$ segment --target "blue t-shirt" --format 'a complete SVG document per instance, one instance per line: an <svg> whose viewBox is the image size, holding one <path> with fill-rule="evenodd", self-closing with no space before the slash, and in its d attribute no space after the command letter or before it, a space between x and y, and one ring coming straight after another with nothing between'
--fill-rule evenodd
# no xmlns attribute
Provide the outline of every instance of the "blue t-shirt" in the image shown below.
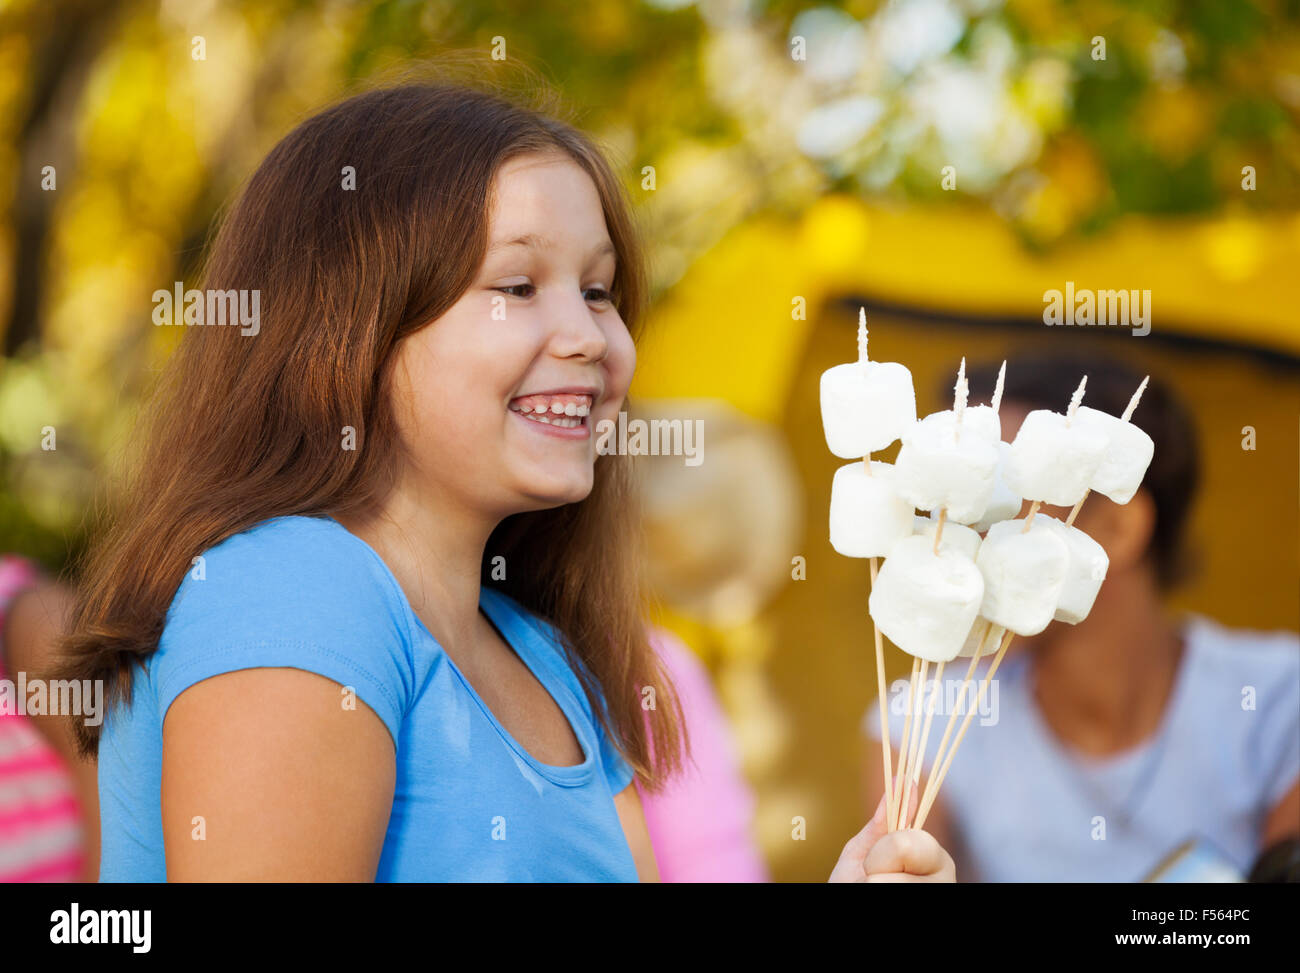
<svg viewBox="0 0 1300 973"><path fill-rule="evenodd" d="M162 722L172 701L190 685L222 673L256 667L289 667L315 672L349 688L383 720L395 743L396 787L376 881L637 881L635 865L612 799L635 775L604 734L551 626L503 593L484 586L479 606L563 710L583 748L584 763L564 768L540 763L509 735L411 609L394 576L373 549L330 518L291 516L269 520L204 551L203 562L188 573L170 607L158 649L135 672L131 704L119 704L106 715L99 750L99 784L102 839L101 882L165 881L166 871L160 807Z"/></svg>

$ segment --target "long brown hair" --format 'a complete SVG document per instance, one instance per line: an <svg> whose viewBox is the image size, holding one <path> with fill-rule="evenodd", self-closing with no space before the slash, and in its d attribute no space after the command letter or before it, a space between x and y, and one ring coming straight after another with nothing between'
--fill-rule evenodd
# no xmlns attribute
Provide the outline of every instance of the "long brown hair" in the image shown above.
<svg viewBox="0 0 1300 973"><path fill-rule="evenodd" d="M190 327L166 368L137 432L142 453L83 570L61 668L63 678L104 680L106 705L131 697L131 668L156 650L169 605L194 556L232 535L278 515L345 515L381 500L391 482L396 438L388 395L389 373L399 342L434 321L456 302L476 278L488 244L490 193L496 170L509 158L527 152L560 150L586 170L597 188L618 263L611 296L634 338L639 337L647 294L644 258L621 184L595 144L568 122L553 116L556 94L541 84L532 95L446 77L371 90L343 101L300 124L271 150L231 208L210 249L202 288L260 290L261 332L244 336L237 327ZM602 726L648 788L657 789L681 765L686 745L679 704L667 671L646 640L635 476L628 456L603 455L596 458L593 490L583 502L507 518L488 540L482 578L497 553L536 570L512 572L501 589L556 626ZM79 723L75 729L82 754L97 754L99 729ZM357 449L339 450L341 429L356 428ZM655 705L648 717L641 700L644 686L654 687ZM355 190L342 189L346 166L355 174Z"/></svg>

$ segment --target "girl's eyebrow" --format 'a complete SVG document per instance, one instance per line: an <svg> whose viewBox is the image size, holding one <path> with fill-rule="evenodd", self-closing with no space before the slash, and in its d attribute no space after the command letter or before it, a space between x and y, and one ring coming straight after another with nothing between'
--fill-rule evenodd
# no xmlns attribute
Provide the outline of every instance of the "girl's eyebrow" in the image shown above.
<svg viewBox="0 0 1300 973"><path fill-rule="evenodd" d="M498 242L489 247L488 254L514 246L520 246L530 248L544 248L553 247L554 243L548 239L539 235L529 233L510 240ZM590 250L589 258L607 255L616 255L616 250L611 241L607 240Z"/></svg>

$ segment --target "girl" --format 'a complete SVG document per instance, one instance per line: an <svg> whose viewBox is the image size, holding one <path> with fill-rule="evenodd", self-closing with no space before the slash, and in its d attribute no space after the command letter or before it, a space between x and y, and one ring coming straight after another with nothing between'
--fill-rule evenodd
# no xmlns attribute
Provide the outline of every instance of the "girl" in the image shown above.
<svg viewBox="0 0 1300 973"><path fill-rule="evenodd" d="M648 646L639 610L637 514L627 457L595 455L592 427L618 415L632 378L645 286L641 255L617 178L590 141L568 125L486 90L440 82L367 92L304 122L270 152L229 214L211 250L202 295L236 295L261 313L254 325L189 327L156 399L128 502L95 552L71 628L69 676L105 679L109 710L102 733L80 726L82 747L99 752L103 839L101 880L654 880L657 872L633 778L658 789L682 761L680 714L670 681ZM879 820L848 843L833 879L952 879L951 859L921 831L880 838Z"/></svg>

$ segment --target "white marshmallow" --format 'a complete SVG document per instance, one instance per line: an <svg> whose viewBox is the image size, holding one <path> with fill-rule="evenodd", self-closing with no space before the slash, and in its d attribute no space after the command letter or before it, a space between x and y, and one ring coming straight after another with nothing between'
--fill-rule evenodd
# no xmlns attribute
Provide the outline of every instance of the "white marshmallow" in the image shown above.
<svg viewBox="0 0 1300 973"><path fill-rule="evenodd" d="M1019 514L1023 498L1010 489L1004 476L1011 446L1001 440L997 444L999 459L995 472L993 493L982 517L973 525L975 530L982 532L987 531L995 522L1014 518Z"/></svg>
<svg viewBox="0 0 1300 973"><path fill-rule="evenodd" d="M991 406L985 405L978 406L967 406L964 410L962 423L964 428L969 428L995 443L1001 441L1001 426L999 414Z"/></svg>
<svg viewBox="0 0 1300 973"><path fill-rule="evenodd" d="M900 363L868 361L837 365L825 371L820 380L821 410L825 435L830 452L841 458L860 458L871 452L882 450L904 434L916 421L915 391L910 371Z"/></svg>
<svg viewBox="0 0 1300 973"><path fill-rule="evenodd" d="M1106 496L1116 503L1124 504L1129 502L1139 487L1153 457L1154 443L1150 436L1139 427L1118 417L1087 407L1079 407L1074 422L1106 437L1107 445L1101 465L1091 480L1091 489Z"/></svg>
<svg viewBox="0 0 1300 973"><path fill-rule="evenodd" d="M897 489L902 496L917 507L928 511L946 507L948 520L963 524L976 522L983 514L992 495L998 456L996 446L977 430L957 426L954 412L950 410L931 414L915 424L903 437L903 443L895 463Z"/></svg>
<svg viewBox="0 0 1300 973"><path fill-rule="evenodd" d="M913 532L914 508L897 494L894 484L894 466L883 462L871 461L872 475L867 477L863 462L859 461L839 467L833 478L830 508L830 541L834 549L844 556L864 558L886 556L894 543Z"/></svg>
<svg viewBox="0 0 1300 973"><path fill-rule="evenodd" d="M932 540L923 536L912 536L899 541L892 547L872 589L869 601L869 612L881 632L903 651L931 662L948 661L956 657L978 612L983 595L983 582L980 572L969 558L943 544L937 556L932 551Z"/></svg>
<svg viewBox="0 0 1300 973"><path fill-rule="evenodd" d="M1035 635L1043 630L1053 619L1069 566L1070 556L1064 541L1047 524L1039 525L1036 518L1028 534L1023 532L1024 521L1019 519L1000 522L990 527L979 550L976 562L984 577L984 597L979 613L992 622L1023 636Z"/></svg>
<svg viewBox="0 0 1300 973"><path fill-rule="evenodd" d="M1108 556L1100 544L1076 527L1039 513L1033 522L1036 529L1040 520L1065 542L1069 556L1069 564L1053 619L1075 625L1087 617L1108 571Z"/></svg>
<svg viewBox="0 0 1300 973"><path fill-rule="evenodd" d="M1000 626L992 625L981 615L976 618L958 656L964 658L970 658L976 655L981 643L986 627L990 628L988 635L983 641L983 648L980 654L981 659L995 654L1005 630Z"/></svg>
<svg viewBox="0 0 1300 973"><path fill-rule="evenodd" d="M1027 415L1011 447L1005 470L1005 479L1010 489L1024 498L1061 506L1072 506L1084 496L1101 464L1107 445L1107 437L1088 425L1068 421L1065 415L1047 410L1034 410Z"/></svg>
<svg viewBox="0 0 1300 973"><path fill-rule="evenodd" d="M981 542L980 535L974 530L963 525L945 521L940 543L940 550L951 548L974 560ZM929 537L932 541L937 529L937 513L928 518L919 517L915 518L914 534Z"/></svg>

